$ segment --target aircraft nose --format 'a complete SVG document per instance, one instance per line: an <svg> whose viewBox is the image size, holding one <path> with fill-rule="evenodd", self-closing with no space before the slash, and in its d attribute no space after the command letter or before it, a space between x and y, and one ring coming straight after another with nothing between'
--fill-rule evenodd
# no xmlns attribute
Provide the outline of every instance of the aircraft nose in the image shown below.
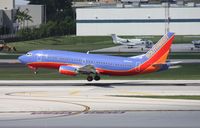
<svg viewBox="0 0 200 128"><path fill-rule="evenodd" d="M26 64L25 57L24 55L20 56L19 55L18 59L20 62Z"/></svg>

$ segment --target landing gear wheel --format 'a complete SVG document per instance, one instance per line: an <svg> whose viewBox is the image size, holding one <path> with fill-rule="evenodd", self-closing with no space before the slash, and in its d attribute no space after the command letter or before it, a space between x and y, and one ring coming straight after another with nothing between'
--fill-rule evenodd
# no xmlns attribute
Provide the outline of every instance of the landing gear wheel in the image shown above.
<svg viewBox="0 0 200 128"><path fill-rule="evenodd" d="M38 68L31 66L27 66L35 73L33 74L37 74L38 72Z"/></svg>
<svg viewBox="0 0 200 128"><path fill-rule="evenodd" d="M34 74L37 74L38 72L39 71L34 71Z"/></svg>
<svg viewBox="0 0 200 128"><path fill-rule="evenodd" d="M93 78L97 81L101 79L100 76L97 75Z"/></svg>
<svg viewBox="0 0 200 128"><path fill-rule="evenodd" d="M88 81L92 81L93 79L93 77L92 76L88 76L87 79Z"/></svg>

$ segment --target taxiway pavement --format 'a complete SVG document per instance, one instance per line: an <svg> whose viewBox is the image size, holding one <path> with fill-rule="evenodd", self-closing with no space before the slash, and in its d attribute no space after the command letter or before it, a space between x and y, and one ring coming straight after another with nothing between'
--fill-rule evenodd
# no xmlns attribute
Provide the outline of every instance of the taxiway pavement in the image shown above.
<svg viewBox="0 0 200 128"><path fill-rule="evenodd" d="M31 127L35 128L48 127L53 127L60 128L58 127L83 128L105 128L117 128L124 127L124 128L135 127L200 127L199 121L200 121L200 100L169 99L138 98L133 96L170 95L200 95L200 80L176 80L178 81L169 80L105 80L97 82L89 82L81 80L71 81L55 81L0 81L0 127L12 127L16 128L23 127Z"/></svg>
<svg viewBox="0 0 200 128"><path fill-rule="evenodd" d="M117 46L106 48L95 50L90 51L93 52L100 52L98 53L103 52L119 52L117 53L122 52L137 52L135 53L140 52L138 53L143 52L141 53L146 52L150 49L149 48L145 48L145 46L135 46L135 47L133 46L132 48L128 48L128 47L124 45L120 45L118 46ZM200 52L200 48L195 48L193 44L172 44L171 51L172 52L190 52L188 53L193 52Z"/></svg>

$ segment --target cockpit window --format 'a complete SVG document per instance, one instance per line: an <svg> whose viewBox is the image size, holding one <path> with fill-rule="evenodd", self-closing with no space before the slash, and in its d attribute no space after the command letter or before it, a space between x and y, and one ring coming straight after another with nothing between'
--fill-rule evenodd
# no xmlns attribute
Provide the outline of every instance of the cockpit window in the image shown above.
<svg viewBox="0 0 200 128"><path fill-rule="evenodd" d="M28 56L32 56L32 54L30 53L25 54Z"/></svg>

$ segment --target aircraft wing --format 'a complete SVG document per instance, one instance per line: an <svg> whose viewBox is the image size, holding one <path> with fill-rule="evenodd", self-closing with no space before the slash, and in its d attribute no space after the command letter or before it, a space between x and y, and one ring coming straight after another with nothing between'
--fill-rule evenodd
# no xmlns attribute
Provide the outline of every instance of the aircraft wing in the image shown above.
<svg viewBox="0 0 200 128"><path fill-rule="evenodd" d="M79 72L84 74L95 73L93 74L97 73L96 68L92 65L86 65L77 69L78 71Z"/></svg>
<svg viewBox="0 0 200 128"><path fill-rule="evenodd" d="M69 66L68 64L68 66L64 65L62 66L60 66L59 69L59 73L66 75L74 76L78 74L78 73L85 74L96 74L97 73L95 67L91 65L87 65L80 67Z"/></svg>

